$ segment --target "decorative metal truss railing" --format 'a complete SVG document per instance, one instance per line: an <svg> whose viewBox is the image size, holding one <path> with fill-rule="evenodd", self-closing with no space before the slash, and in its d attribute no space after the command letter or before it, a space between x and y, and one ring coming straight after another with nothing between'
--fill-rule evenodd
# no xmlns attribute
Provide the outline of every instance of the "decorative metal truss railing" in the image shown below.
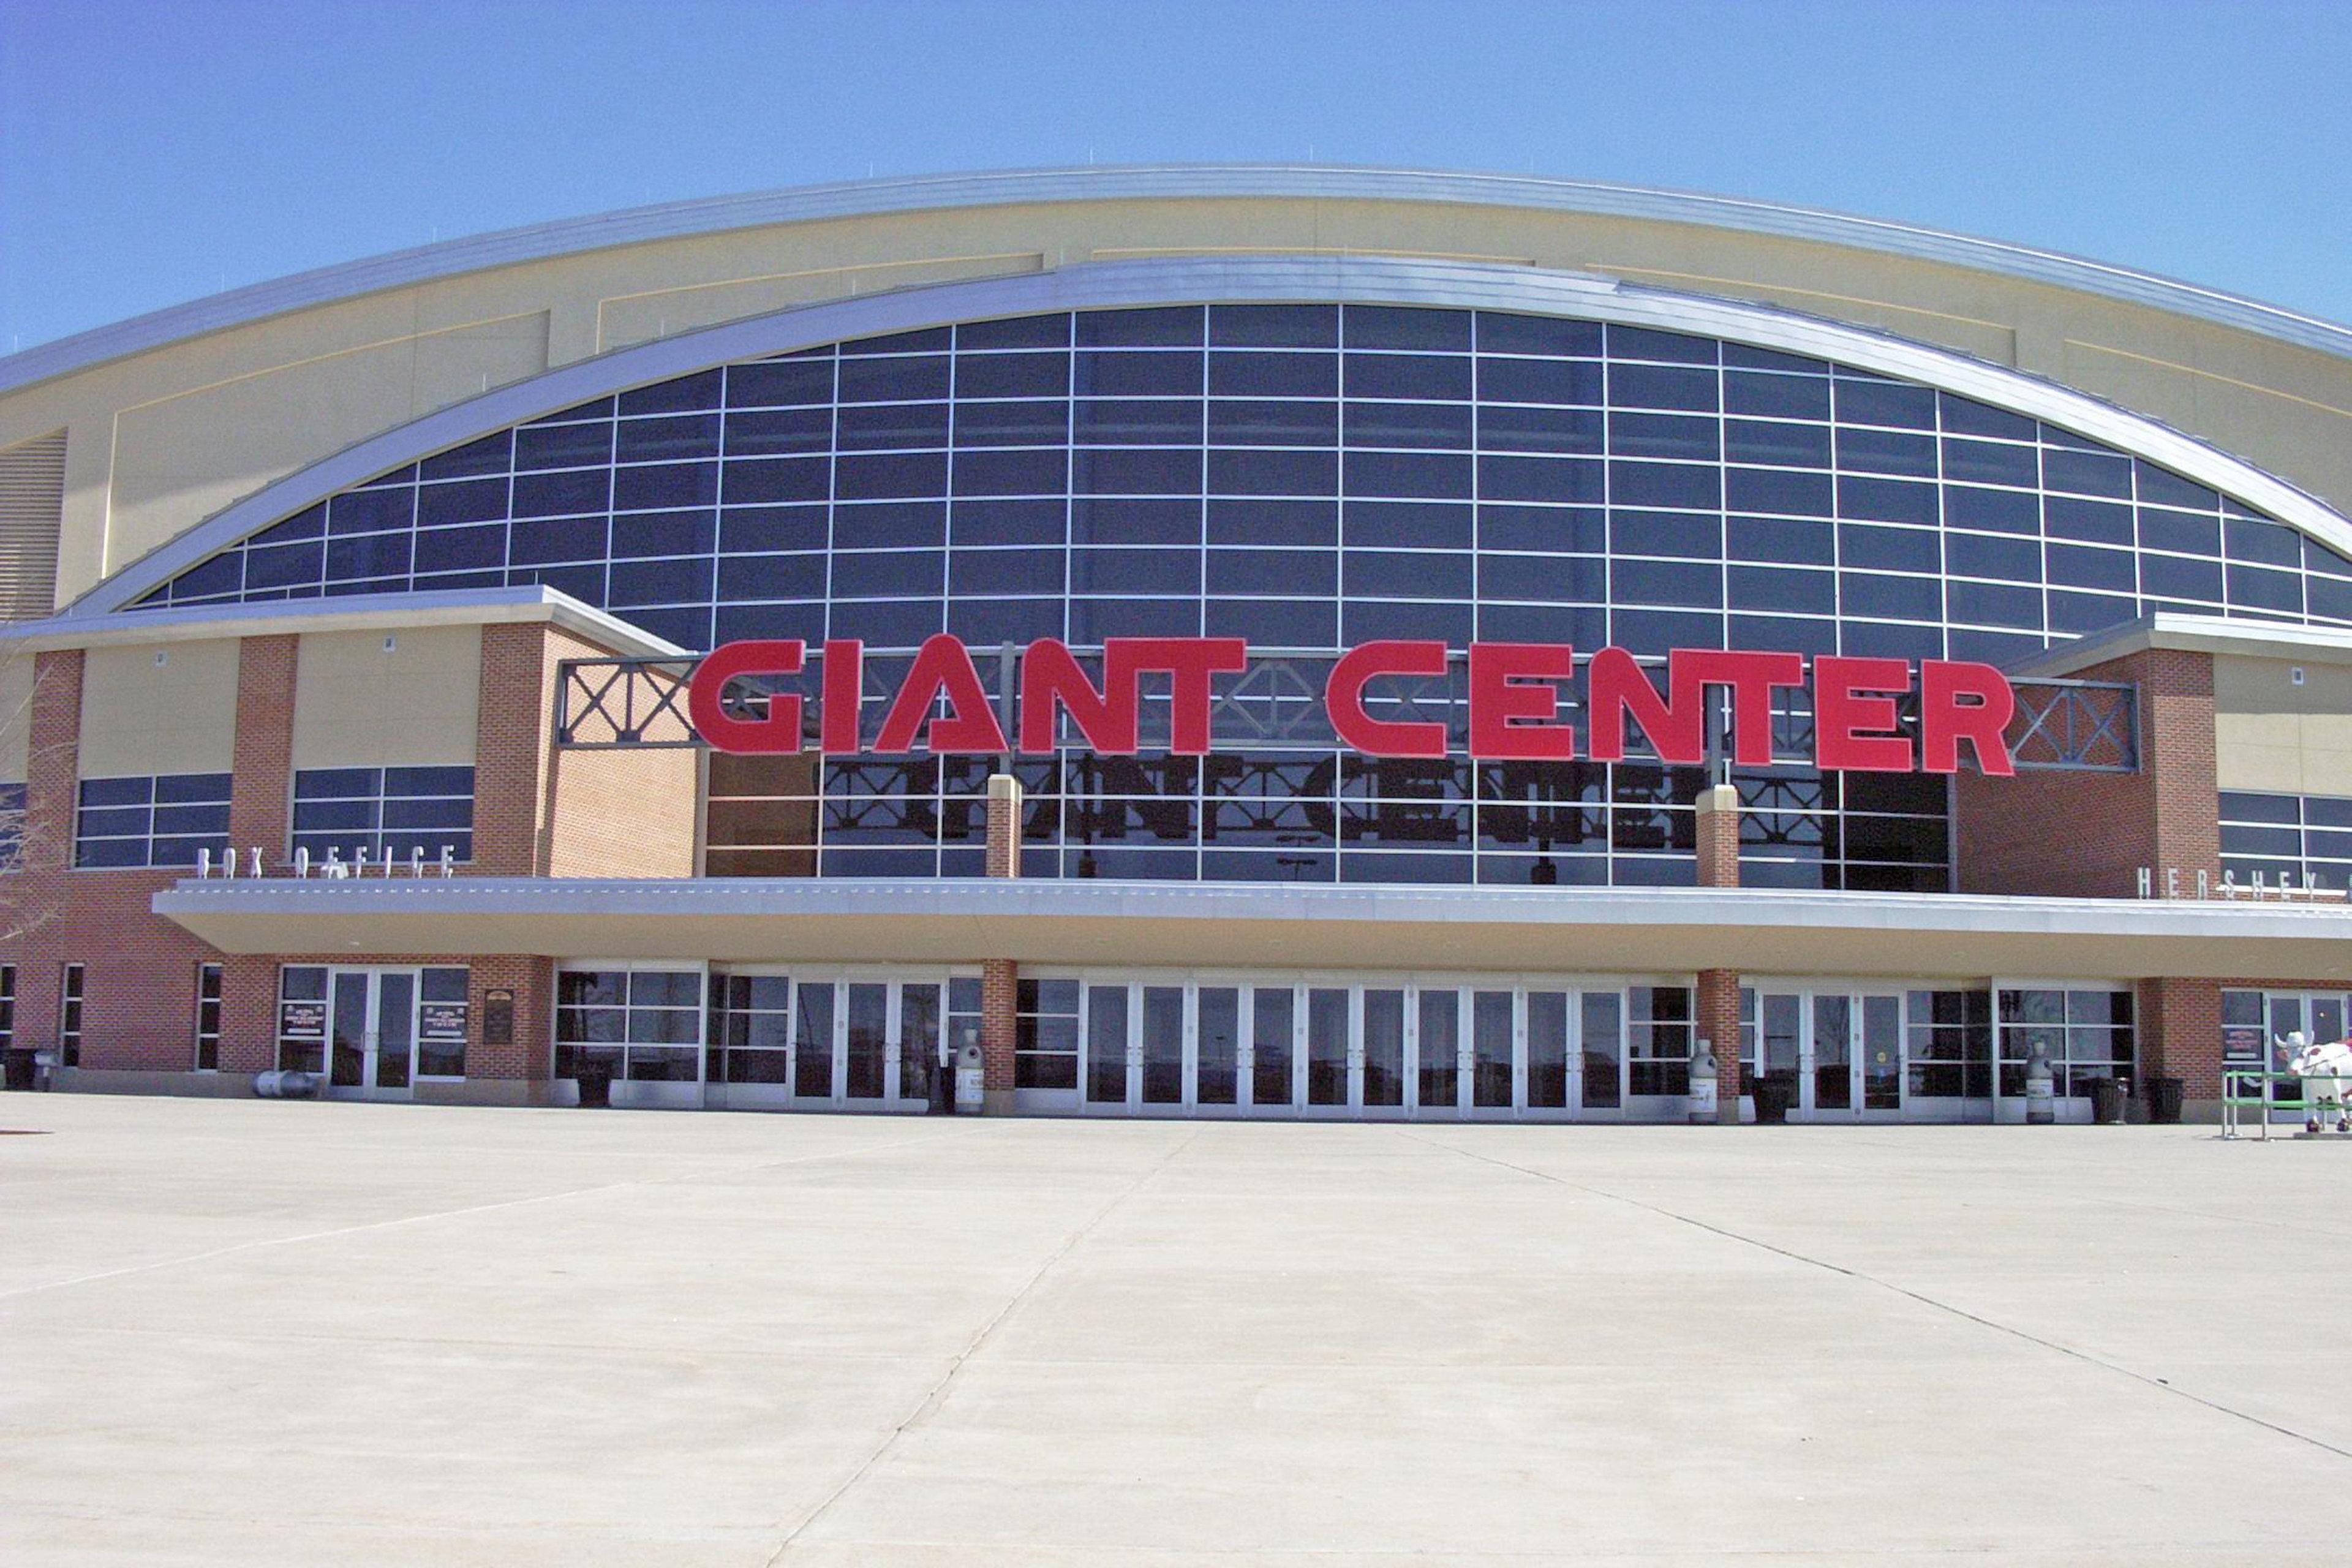
<svg viewBox="0 0 2352 1568"><path fill-rule="evenodd" d="M2137 772L2139 765L2137 688L2133 684L2050 679L2013 682L2018 709L2007 733L2015 765L2021 771Z"/></svg>
<svg viewBox="0 0 2352 1568"><path fill-rule="evenodd" d="M558 745L577 749L686 747L699 743L688 716L686 694L693 659L612 659L565 660L561 668L554 719ZM2012 683L2018 705L2007 738L2020 771L2136 772L2139 765L2137 687L2127 683L2025 679ZM1248 670L1219 682L1213 697L1212 727L1221 751L1241 754L1339 751L1321 698L1335 654L1276 651L1254 653ZM1457 752L1467 751L1467 688L1464 659L1457 654L1444 675L1387 679L1367 693L1367 710L1382 720L1443 722ZM747 716L764 714L769 696L789 692L803 698L804 736L814 748L821 721L822 656L812 649L806 668L797 675L760 677L733 683L726 705ZM871 744L911 660L910 656L867 656L863 664L862 742ZM1007 734L1013 733L1020 652L1009 647L975 658L976 669ZM1797 763L1813 755L1812 716L1801 700L1775 708L1774 756ZM1141 706L1140 744L1145 752L1166 749L1171 731L1170 701L1164 680L1154 689L1148 678ZM1726 755L1727 718L1719 691L1709 706L1709 754ZM1900 704L1900 726L1917 734L1916 698ZM1581 725L1576 701L1562 703L1561 720ZM1081 654L1080 662L1098 679L1099 660Z"/></svg>

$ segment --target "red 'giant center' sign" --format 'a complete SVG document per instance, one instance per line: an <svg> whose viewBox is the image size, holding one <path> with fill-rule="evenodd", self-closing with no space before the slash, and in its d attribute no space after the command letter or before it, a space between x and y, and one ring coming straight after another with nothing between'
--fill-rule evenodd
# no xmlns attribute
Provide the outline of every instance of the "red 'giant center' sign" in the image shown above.
<svg viewBox="0 0 2352 1568"><path fill-rule="evenodd" d="M1816 766L1832 771L1953 773L1965 741L1983 774L2007 777L2015 771L2003 736L2015 708L2008 679L1991 665L1923 659L1916 671L1903 658L1814 656L1743 650L1677 649L1668 654L1664 691L1626 649L1605 647L1591 657L1583 679L1587 735L1560 718L1562 686L1576 679L1574 649L1562 644L1480 642L1467 649L1469 756L1486 761L1622 760L1629 724L1637 726L1664 763L1695 766L1706 760L1706 689L1728 690L1733 760L1748 767L1772 763L1772 694L1810 686L1813 701ZM1051 752L1062 714L1097 753L1120 755L1138 752L1142 677L1167 677L1172 753L1211 752L1213 679L1247 668L1248 648L1241 638L1107 638L1098 688L1062 641L1045 637L1027 645L1020 677L1017 736L1007 737L964 644L943 633L924 643L887 710L872 746L864 745L863 644L853 639L824 642L819 750L833 754ZM1380 679L1443 677L1450 654L1444 642L1392 640L1361 644L1336 659L1323 694L1329 722L1342 745L1374 757L1444 758L1447 727L1438 721L1377 718L1367 704L1367 689ZM701 660L688 686L689 719L707 743L729 752L796 752L803 747L802 697L775 693L763 718L728 713L720 697L740 678L799 674L807 654L799 639L727 643ZM1919 711L1917 747L1898 724L1898 700L1916 691Z"/></svg>

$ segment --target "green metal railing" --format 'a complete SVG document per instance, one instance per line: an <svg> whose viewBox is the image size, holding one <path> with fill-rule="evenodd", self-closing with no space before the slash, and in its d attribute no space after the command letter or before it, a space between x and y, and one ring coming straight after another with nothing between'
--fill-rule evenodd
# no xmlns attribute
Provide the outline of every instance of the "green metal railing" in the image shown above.
<svg viewBox="0 0 2352 1568"><path fill-rule="evenodd" d="M2291 1112L2307 1119L2315 1113L2330 1119L2345 1115L2351 1096L2343 1086L2352 1083L2352 1078L2312 1077L2290 1071L2225 1065L2222 1079L2221 1114L2224 1139L2239 1138L2244 1111L2258 1111L2259 1139L2270 1138L2273 1112ZM2333 1092L2323 1095L2303 1092L2304 1085L2325 1086ZM2277 1091L2279 1084L2295 1084L2298 1092L2283 1096ZM2244 1093L2245 1084L2258 1085L2258 1093Z"/></svg>

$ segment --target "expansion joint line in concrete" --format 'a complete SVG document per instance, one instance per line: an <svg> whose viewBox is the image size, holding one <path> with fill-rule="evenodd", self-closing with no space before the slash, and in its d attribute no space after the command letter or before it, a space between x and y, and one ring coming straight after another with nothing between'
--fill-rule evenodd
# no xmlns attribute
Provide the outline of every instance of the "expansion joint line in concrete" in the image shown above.
<svg viewBox="0 0 2352 1568"><path fill-rule="evenodd" d="M1900 1296L1927 1308L2075 1361L2131 1379L2150 1388L2340 1458L2352 1459L2352 1452L2325 1440L2178 1387L2167 1381L1985 1316L1875 1276L1762 1240L1655 1204L1413 1133L1407 1137L1446 1152L1654 1215L1734 1242Z"/></svg>
<svg viewBox="0 0 2352 1568"><path fill-rule="evenodd" d="M0 1291L0 1300L205 1262L246 1253L466 1217L505 1210L593 1196L627 1189L736 1175L802 1163L854 1157L938 1140L950 1134L940 1132L859 1147L656 1177L634 1178L493 1202L279 1237L262 1237L196 1253Z"/></svg>
<svg viewBox="0 0 2352 1568"><path fill-rule="evenodd" d="M1027 1300L1043 1280L1108 1218L1199 1140L1202 1130L1195 1128L1118 1192L1112 1194L1055 1247L971 1337L914 1410L884 1436L868 1456L814 1509L783 1536L762 1567L773 1568L803 1536L872 1472L915 1430L943 1406L954 1382L996 1331Z"/></svg>

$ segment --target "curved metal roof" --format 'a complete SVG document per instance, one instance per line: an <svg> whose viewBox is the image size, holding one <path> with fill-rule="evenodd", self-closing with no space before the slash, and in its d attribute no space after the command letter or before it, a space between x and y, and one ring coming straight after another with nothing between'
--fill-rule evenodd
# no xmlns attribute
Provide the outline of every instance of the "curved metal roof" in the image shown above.
<svg viewBox="0 0 2352 1568"><path fill-rule="evenodd" d="M2327 353L2352 359L2352 327L2225 292L2102 262L1904 223L1854 216L1756 200L1546 177L1297 164L1183 164L1032 170L886 178L656 205L499 231L384 254L229 290L0 357L0 394L196 335L364 294L494 268L638 243L810 220L969 207L1139 198L1371 200L1480 205L1655 220L1846 246L2006 275L2205 320Z"/></svg>
<svg viewBox="0 0 2352 1568"><path fill-rule="evenodd" d="M929 285L752 316L573 363L427 414L307 466L243 498L110 576L75 601L68 615L116 612L213 552L329 496L420 458L591 398L728 363L788 353L828 342L950 322L1062 310L1162 304L1307 300L1508 310L1581 317L1713 336L1831 361L1935 386L2033 416L2135 454L2216 489L2352 556L2352 521L2318 499L2215 447L2144 416L2025 373L1881 332L1772 307L1693 295L1584 275L1485 263L1402 258L1257 256L1213 258L1176 257L1076 264L1051 271Z"/></svg>

